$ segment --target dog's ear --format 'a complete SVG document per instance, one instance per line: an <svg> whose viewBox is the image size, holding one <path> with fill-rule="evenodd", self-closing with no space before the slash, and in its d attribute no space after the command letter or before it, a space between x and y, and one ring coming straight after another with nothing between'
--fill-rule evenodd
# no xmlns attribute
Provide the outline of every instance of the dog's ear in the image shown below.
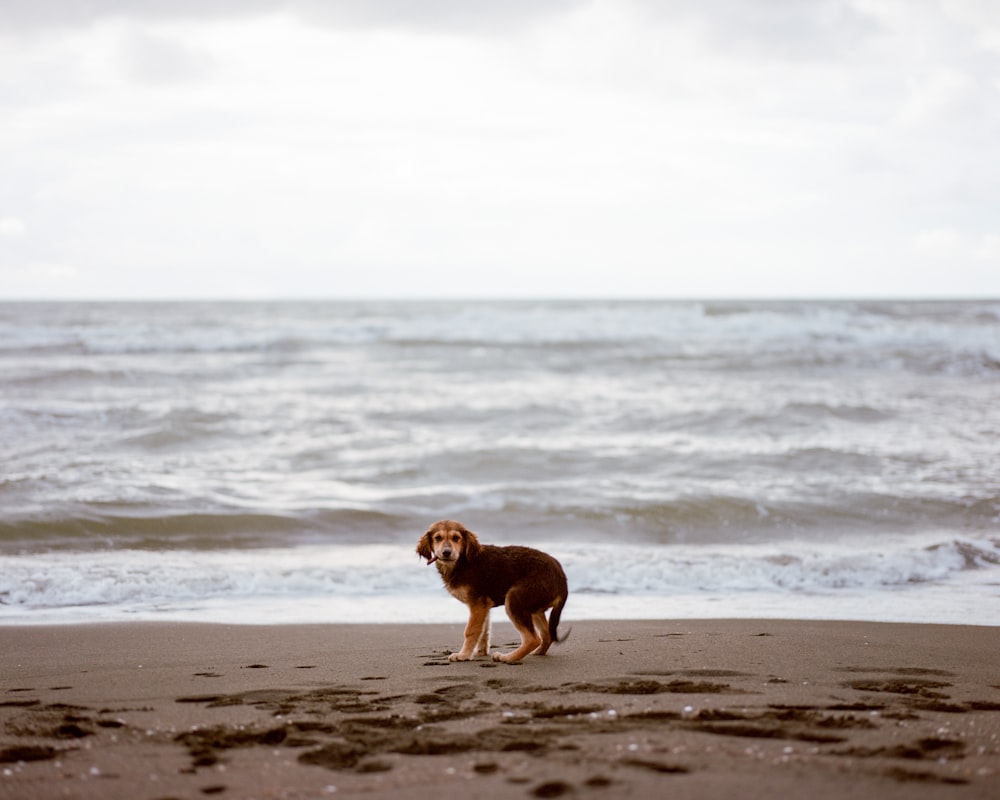
<svg viewBox="0 0 1000 800"><path fill-rule="evenodd" d="M431 532L429 529L421 538L418 542L416 549L416 553L420 556L429 561L433 558L433 554L431 542Z"/></svg>
<svg viewBox="0 0 1000 800"><path fill-rule="evenodd" d="M466 559L471 560L475 559L479 554L481 550L481 545L475 533L463 528L464 543L463 544L463 555Z"/></svg>

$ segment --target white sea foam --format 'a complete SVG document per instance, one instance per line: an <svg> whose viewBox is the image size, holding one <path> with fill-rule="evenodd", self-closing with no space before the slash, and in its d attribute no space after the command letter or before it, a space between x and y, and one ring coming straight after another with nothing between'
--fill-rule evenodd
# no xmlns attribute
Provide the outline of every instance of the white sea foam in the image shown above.
<svg viewBox="0 0 1000 800"><path fill-rule="evenodd" d="M983 603L983 590L1000 578L1000 542L964 539L928 540L918 545L912 539L880 543L878 550L843 542L824 545L686 547L543 544L562 560L568 576L573 599L568 615L584 618L727 616L797 616L985 624L1000 625L1000 601ZM380 545L347 545L228 551L119 551L39 553L0 557L0 623L128 618L212 620L234 622L423 622L461 618L461 609L443 591L435 569L426 567L409 548Z"/></svg>

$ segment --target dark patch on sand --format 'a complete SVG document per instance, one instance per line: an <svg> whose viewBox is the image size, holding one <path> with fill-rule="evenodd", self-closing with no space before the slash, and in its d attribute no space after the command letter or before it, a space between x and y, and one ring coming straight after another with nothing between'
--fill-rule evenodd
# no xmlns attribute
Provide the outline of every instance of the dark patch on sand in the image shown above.
<svg viewBox="0 0 1000 800"><path fill-rule="evenodd" d="M816 708L790 707L777 706L762 711L742 713L733 711L701 711L693 718L686 721L686 726L698 731L717 735L753 738L798 740L822 744L844 742L847 738L841 733L830 733L836 731L873 728L874 724L870 720L846 715L832 715Z"/></svg>
<svg viewBox="0 0 1000 800"><path fill-rule="evenodd" d="M647 710L645 711L627 715L626 719L637 722L644 723L659 723L676 721L681 719L681 715L679 712L666 710Z"/></svg>
<svg viewBox="0 0 1000 800"><path fill-rule="evenodd" d="M359 762L368 752L364 745L343 741L330 743L314 750L302 754L298 757L298 761L303 764L323 767L332 770L342 770L351 769L356 766Z"/></svg>
<svg viewBox="0 0 1000 800"><path fill-rule="evenodd" d="M817 733L806 730L797 730L787 726L770 724L766 722L755 722L753 723L734 723L702 724L697 727L698 731L717 735L750 738L794 740L818 743L837 743L846 741L845 737L832 734Z"/></svg>
<svg viewBox="0 0 1000 800"><path fill-rule="evenodd" d="M551 781L541 784L530 792L534 797L543 798L550 798L559 797L573 791L572 785L562 781Z"/></svg>
<svg viewBox="0 0 1000 800"><path fill-rule="evenodd" d="M531 716L535 719L550 719L562 717L569 717L597 713L605 709L601 706L551 706L544 703L538 703L532 710Z"/></svg>
<svg viewBox="0 0 1000 800"><path fill-rule="evenodd" d="M387 761L379 759L373 759L371 760L363 761L356 766L356 771L360 773L373 773L390 771L393 767L391 763Z"/></svg>
<svg viewBox="0 0 1000 800"><path fill-rule="evenodd" d="M936 760L947 759L960 759L965 756L966 746L964 742L952 739L945 739L937 737L930 737L920 739L912 743L895 745L891 747L855 747L833 753L837 755L866 758L880 757L915 760L932 759Z"/></svg>
<svg viewBox="0 0 1000 800"><path fill-rule="evenodd" d="M644 759L634 758L630 758L620 761L621 764L648 770L662 774L685 774L690 772L689 768L682 766Z"/></svg>
<svg viewBox="0 0 1000 800"><path fill-rule="evenodd" d="M206 703L209 708L237 705L247 705L271 712L275 715L285 715L298 711L306 713L319 714L330 712L384 711L387 707L372 697L378 693L343 687L326 687L305 692L276 689L257 690L231 695L204 695L178 698L175 702L192 703Z"/></svg>
<svg viewBox="0 0 1000 800"><path fill-rule="evenodd" d="M193 768L212 766L221 760L217 751L259 745L275 746L284 742L288 734L287 728L283 726L265 729L246 728L233 726L220 725L206 728L201 728L177 735L174 740L187 748Z"/></svg>
<svg viewBox="0 0 1000 800"><path fill-rule="evenodd" d="M51 704L44 706L32 706L7 720L4 727L7 733L17 736L47 738L61 740L81 739L95 734L95 720L88 714L80 712L85 710L79 707L62 704Z"/></svg>
<svg viewBox="0 0 1000 800"><path fill-rule="evenodd" d="M195 695L180 697L175 699L175 703L182 703L201 704L214 702L223 699L224 695Z"/></svg>
<svg viewBox="0 0 1000 800"><path fill-rule="evenodd" d="M632 674L643 677L668 677L676 675L687 677L710 678L721 678L754 677L749 673L720 669L690 669L692 670L668 671L638 671Z"/></svg>
<svg viewBox="0 0 1000 800"><path fill-rule="evenodd" d="M60 752L53 747L42 745L21 745L19 746L12 746L0 749L0 763L32 762L53 759Z"/></svg>
<svg viewBox="0 0 1000 800"><path fill-rule="evenodd" d="M637 680L623 679L613 683L583 683L567 684L563 689L568 692L583 692L628 695L649 695L665 693L678 694L727 694L736 692L730 685L717 683L677 680L666 683L653 680Z"/></svg>
<svg viewBox="0 0 1000 800"><path fill-rule="evenodd" d="M925 699L921 697L906 698L906 706L915 711L921 711L954 714L963 714L978 711L1000 711L1000 703L989 701L954 702L941 700Z"/></svg>
<svg viewBox="0 0 1000 800"><path fill-rule="evenodd" d="M890 674L900 676L924 676L947 677L954 677L954 673L949 671L936 669L915 667L879 668L849 666L832 670L836 672L873 675L876 674Z"/></svg>
<svg viewBox="0 0 1000 800"><path fill-rule="evenodd" d="M912 695L932 699L947 699L948 695L934 690L952 686L947 682L934 680L913 678L900 678L898 679L872 679L856 680L845 683L844 687L860 691Z"/></svg>
<svg viewBox="0 0 1000 800"><path fill-rule="evenodd" d="M925 771L914 771L896 767L888 770L884 773L889 777L900 782L915 782L932 784L953 785L966 785L970 782L962 777L944 776L938 775L934 773Z"/></svg>
<svg viewBox="0 0 1000 800"><path fill-rule="evenodd" d="M965 704L970 711L1000 711L1000 702L988 701L971 701Z"/></svg>
<svg viewBox="0 0 1000 800"><path fill-rule="evenodd" d="M652 710L626 715L624 721L629 724L663 725L706 734L744 738L777 739L813 742L821 745L846 742L845 731L870 729L877 726L870 719L846 714L834 714L823 708L772 706L764 709L747 710L727 709L703 709L684 714L669 710Z"/></svg>

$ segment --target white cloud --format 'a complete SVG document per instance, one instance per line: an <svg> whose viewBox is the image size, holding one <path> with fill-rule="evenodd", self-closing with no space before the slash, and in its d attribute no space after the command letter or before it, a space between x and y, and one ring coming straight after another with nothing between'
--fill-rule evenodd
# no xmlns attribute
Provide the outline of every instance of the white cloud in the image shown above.
<svg viewBox="0 0 1000 800"><path fill-rule="evenodd" d="M976 245L973 254L977 261L986 262L1000 266L1000 234L990 234L982 237Z"/></svg>
<svg viewBox="0 0 1000 800"><path fill-rule="evenodd" d="M934 258L945 258L957 256L965 246L963 239L955 229L946 227L923 230L913 237L913 249L919 255Z"/></svg>
<svg viewBox="0 0 1000 800"><path fill-rule="evenodd" d="M929 3L896 5L895 0L769 4L755 17L734 0L479 4L288 0L62 4L17 1L0 10L31 34L7 38L0 52L1 151L19 155L0 166L0 208L17 209L41 236L5 236L0 264L75 264L79 275L60 290L112 295L607 294L855 294L906 292L909 265L919 254L929 293L1000 294L1000 276L950 269L946 252L972 263L1000 203L1000 114L995 81L1000 61L987 50L968 55L976 31ZM48 292L38 276L21 291ZM947 220L950 229L935 229L927 220Z"/></svg>
<svg viewBox="0 0 1000 800"><path fill-rule="evenodd" d="M135 80L152 84L188 83L201 80L209 76L215 67L215 61L206 51L194 48L176 38L149 33L140 29L132 28L125 32L121 46L121 58L127 74Z"/></svg>
<svg viewBox="0 0 1000 800"><path fill-rule="evenodd" d="M69 29L111 19L152 22L177 21L232 21L285 13L311 23L347 28L431 31L488 34L520 29L536 20L570 11L587 0L508 0L498 3L463 0L284 0L144 0L140 3L129 0L6 0L0 8L0 18L9 28L31 31Z"/></svg>
<svg viewBox="0 0 1000 800"><path fill-rule="evenodd" d="M980 47L991 50L1000 51L1000 5L993 0L942 0L941 5L942 9L946 15L967 25L973 33L976 43Z"/></svg>
<svg viewBox="0 0 1000 800"><path fill-rule="evenodd" d="M14 237L22 235L26 229L25 223L20 219L13 217L4 217L0 219L0 237Z"/></svg>
<svg viewBox="0 0 1000 800"><path fill-rule="evenodd" d="M943 122L952 123L976 116L979 111L979 92L972 79L966 74L954 69L944 68L937 70L920 80L912 80L908 88L908 98L900 113L900 120L903 124L912 125Z"/></svg>
<svg viewBox="0 0 1000 800"><path fill-rule="evenodd" d="M912 247L914 254L925 262L936 262L946 264L953 270L952 275L959 278L963 272L972 275L985 276L989 274L997 274L996 268L1000 265L1000 234L970 235L961 233L953 228L943 227L920 232L913 238ZM983 272L989 268L991 273Z"/></svg>
<svg viewBox="0 0 1000 800"><path fill-rule="evenodd" d="M864 4L842 0L769 0L765 2L747 2L743 0L633 0L646 14L667 24L675 24L679 19L694 25L694 31L719 48L769 59L812 60L834 58L857 51L871 37L880 33L881 29L877 16L865 9Z"/></svg>

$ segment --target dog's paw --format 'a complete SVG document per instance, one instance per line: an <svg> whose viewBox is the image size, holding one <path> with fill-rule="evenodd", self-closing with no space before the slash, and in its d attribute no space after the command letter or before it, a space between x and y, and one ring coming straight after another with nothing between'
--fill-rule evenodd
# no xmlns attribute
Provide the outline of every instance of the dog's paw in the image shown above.
<svg viewBox="0 0 1000 800"><path fill-rule="evenodd" d="M449 657L450 662L462 661L466 661L471 660L471 656L465 655L461 653L452 653Z"/></svg>
<svg viewBox="0 0 1000 800"><path fill-rule="evenodd" d="M510 658L511 654L493 653L493 662L500 662L510 664L516 664L521 662L517 659Z"/></svg>

